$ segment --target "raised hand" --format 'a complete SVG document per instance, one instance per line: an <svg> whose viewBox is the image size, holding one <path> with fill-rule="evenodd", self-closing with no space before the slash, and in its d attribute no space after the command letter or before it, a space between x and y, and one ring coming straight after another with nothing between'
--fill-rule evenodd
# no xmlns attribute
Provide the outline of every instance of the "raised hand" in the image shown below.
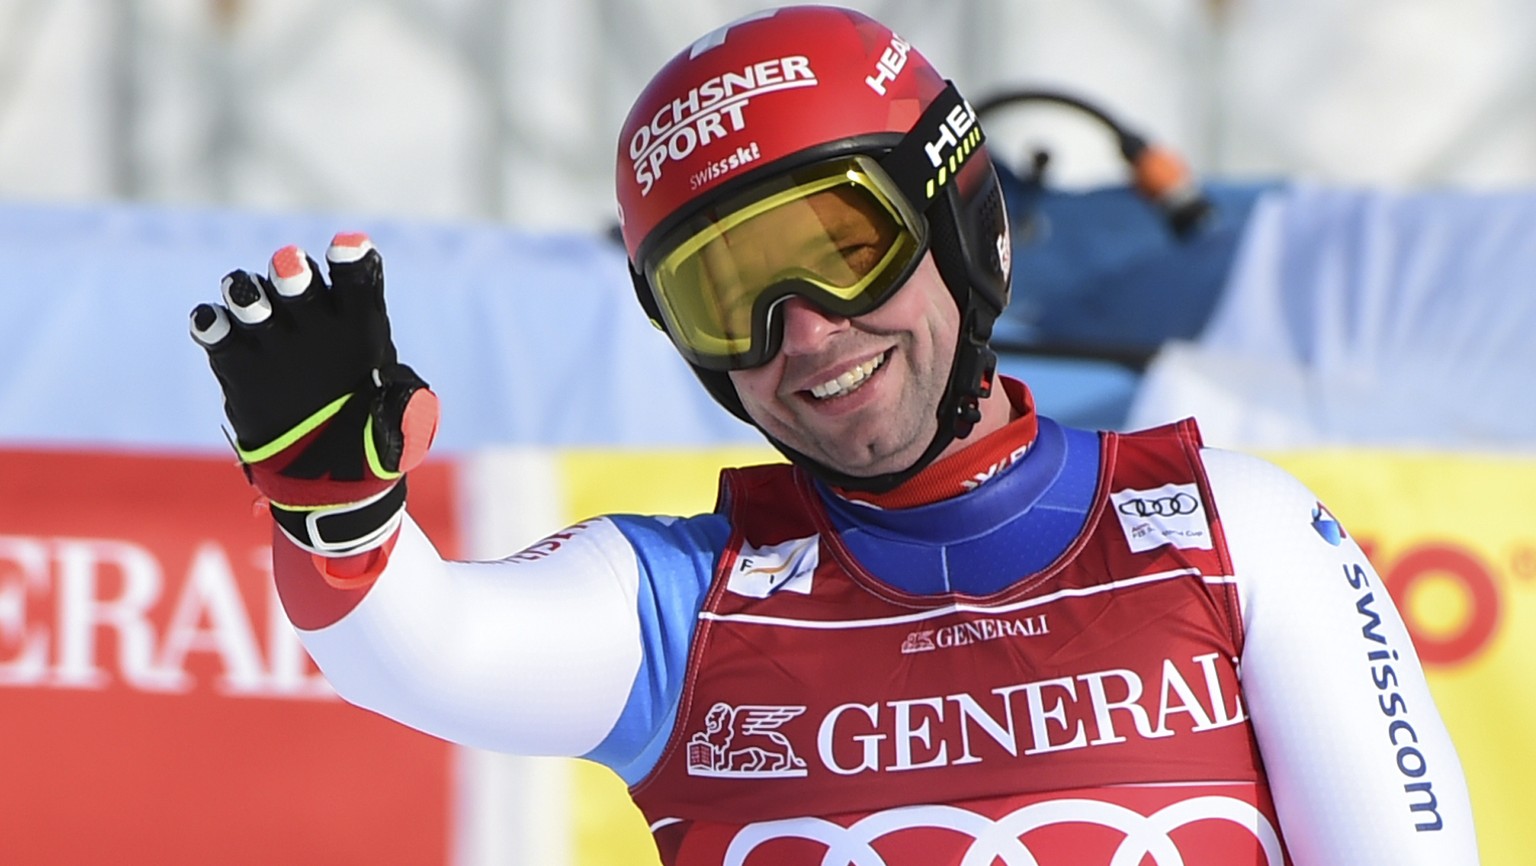
<svg viewBox="0 0 1536 866"><path fill-rule="evenodd" d="M398 362L385 307L382 258L365 234L336 234L326 254L330 286L321 278L316 262L294 245L273 254L266 277L236 269L222 280L222 304L199 304L191 313L191 336L207 350L209 363L222 388L236 449L253 484L269 499L277 523L300 546L325 556L345 555L372 549L392 535L405 508L405 474L422 460L435 433L438 415L437 398L413 369Z"/></svg>

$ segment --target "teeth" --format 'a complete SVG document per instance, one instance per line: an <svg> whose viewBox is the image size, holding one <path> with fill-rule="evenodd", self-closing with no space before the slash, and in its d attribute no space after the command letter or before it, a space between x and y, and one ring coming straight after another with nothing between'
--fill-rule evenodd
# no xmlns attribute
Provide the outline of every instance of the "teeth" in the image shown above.
<svg viewBox="0 0 1536 866"><path fill-rule="evenodd" d="M850 392L856 388L883 363L883 354L855 367L835 378L810 389L814 397L818 399L825 399Z"/></svg>

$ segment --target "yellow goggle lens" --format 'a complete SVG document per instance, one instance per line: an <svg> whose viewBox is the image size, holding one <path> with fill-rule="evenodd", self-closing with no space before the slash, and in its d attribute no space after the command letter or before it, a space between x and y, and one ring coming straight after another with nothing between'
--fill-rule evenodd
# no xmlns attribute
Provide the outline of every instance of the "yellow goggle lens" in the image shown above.
<svg viewBox="0 0 1536 866"><path fill-rule="evenodd" d="M767 346L770 311L781 298L798 293L839 315L857 316L879 305L905 278L925 247L925 228L872 159L858 156L820 164L770 180L678 227L646 275L673 340L691 361L717 370L754 366L768 360L776 348Z"/></svg>

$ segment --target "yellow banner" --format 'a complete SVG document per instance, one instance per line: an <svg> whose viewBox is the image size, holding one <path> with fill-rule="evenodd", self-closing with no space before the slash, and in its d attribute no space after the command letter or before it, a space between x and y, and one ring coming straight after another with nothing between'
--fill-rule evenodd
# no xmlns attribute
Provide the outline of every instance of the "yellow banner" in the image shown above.
<svg viewBox="0 0 1536 866"><path fill-rule="evenodd" d="M1308 484L1364 546L1396 599L1425 663L1436 700L1458 747L1471 790L1484 866L1522 866L1536 847L1536 833L1527 822L1528 786L1536 776L1536 744L1530 719L1536 719L1536 549L1532 502L1536 502L1536 459L1338 450L1266 455ZM563 452L560 465L570 522L601 513L694 514L712 509L718 468L779 459L765 448L661 453ZM658 863L645 826L621 784L607 769L577 761L575 862L584 866L651 866Z"/></svg>
<svg viewBox="0 0 1536 866"><path fill-rule="evenodd" d="M561 454L560 476L564 480L568 522L602 514L624 513L684 516L706 513L714 508L720 468L781 461L779 454L764 447L704 451L648 452L568 451ZM573 863L579 866L661 866L642 814L629 798L624 783L607 768L579 760L573 766L574 830Z"/></svg>
<svg viewBox="0 0 1536 866"><path fill-rule="evenodd" d="M1536 617L1536 460L1505 457L1334 450L1267 455L1309 485L1367 550L1409 626L1439 708L1454 739L1468 779L1484 866L1524 866L1536 848L1536 830L1529 821L1530 787L1536 773Z"/></svg>

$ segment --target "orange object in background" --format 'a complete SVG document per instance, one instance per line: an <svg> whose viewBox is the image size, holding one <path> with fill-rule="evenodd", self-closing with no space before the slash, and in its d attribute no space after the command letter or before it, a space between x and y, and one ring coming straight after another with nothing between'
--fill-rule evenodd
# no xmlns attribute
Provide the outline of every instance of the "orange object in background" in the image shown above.
<svg viewBox="0 0 1536 866"><path fill-rule="evenodd" d="M251 513L255 496L232 459L75 452L0 450L0 823L0 861L29 864L114 864L448 863L451 838L451 746L339 701L313 668L276 601L270 573L270 518ZM447 556L460 549L451 466L431 462L412 473L411 511Z"/></svg>

